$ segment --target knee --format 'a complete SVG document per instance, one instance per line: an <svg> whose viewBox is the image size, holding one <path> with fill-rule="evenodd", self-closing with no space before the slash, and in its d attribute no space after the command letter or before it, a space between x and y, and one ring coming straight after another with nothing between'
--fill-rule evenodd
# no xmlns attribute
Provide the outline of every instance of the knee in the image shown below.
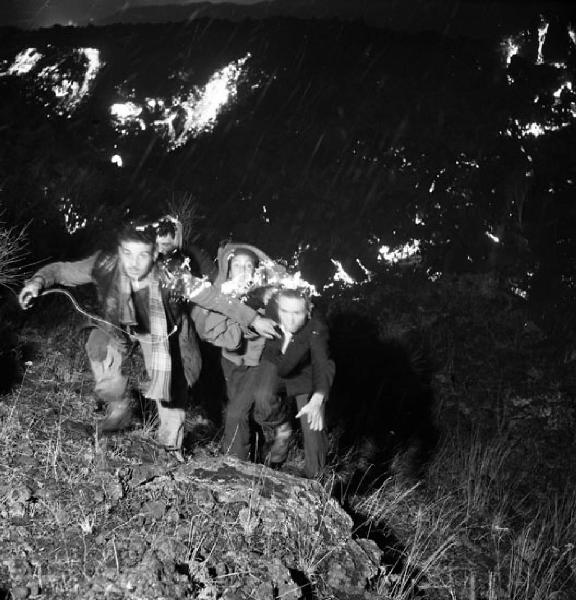
<svg viewBox="0 0 576 600"><path fill-rule="evenodd" d="M86 343L85 347L89 360L95 362L103 362L107 356L109 341L109 336L99 329L93 329L90 334Z"/></svg>
<svg viewBox="0 0 576 600"><path fill-rule="evenodd" d="M239 424L245 422L247 423L249 419L249 412L243 407L234 406L230 406L226 408L225 415L225 420L228 425L233 424Z"/></svg>

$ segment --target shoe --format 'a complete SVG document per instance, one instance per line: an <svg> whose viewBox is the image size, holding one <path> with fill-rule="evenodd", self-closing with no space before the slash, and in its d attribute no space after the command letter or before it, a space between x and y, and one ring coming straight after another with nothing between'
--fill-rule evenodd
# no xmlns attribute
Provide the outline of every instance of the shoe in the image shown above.
<svg viewBox="0 0 576 600"><path fill-rule="evenodd" d="M97 423L97 435L99 436L109 433L122 430L130 426L132 421L132 415L131 404L128 399L109 401L106 415L102 420Z"/></svg>
<svg viewBox="0 0 576 600"><path fill-rule="evenodd" d="M168 458L177 463L182 464L186 462L181 448L164 446L166 447L163 448Z"/></svg>
<svg viewBox="0 0 576 600"><path fill-rule="evenodd" d="M287 457L289 448L289 444L292 433L292 429L290 423L285 423L276 428L274 440L267 456L267 462L277 468L277 465L284 463Z"/></svg>

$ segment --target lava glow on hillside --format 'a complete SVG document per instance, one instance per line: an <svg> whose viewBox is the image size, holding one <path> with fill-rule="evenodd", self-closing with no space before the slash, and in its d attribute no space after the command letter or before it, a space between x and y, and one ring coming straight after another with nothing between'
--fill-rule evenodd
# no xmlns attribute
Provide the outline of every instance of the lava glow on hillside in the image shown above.
<svg viewBox="0 0 576 600"><path fill-rule="evenodd" d="M243 57L226 65L215 72L204 86L194 86L170 98L143 98L140 102L132 98L113 103L109 110L112 124L120 135L134 134L152 128L164 137L169 151L182 147L192 138L212 130L224 108L237 98L239 80L246 71L246 64L250 57L249 53ZM0 65L0 77L12 76L26 78L28 84L33 87L37 99L44 99L44 104L49 114L53 111L60 116L70 117L90 92L97 76L104 66L97 48L80 48L64 51L57 51L49 45L44 52L36 48L26 48L18 53L11 64Z"/></svg>
<svg viewBox="0 0 576 600"><path fill-rule="evenodd" d="M550 98L534 97L534 103L538 105L548 100L546 115L541 121L522 122L514 118L505 134L519 138L536 138L568 127L576 122L576 97L568 68L565 62L546 62L543 50L550 25L542 17L537 31L537 49L534 64L539 67L553 68L557 70L562 81L558 88L552 92ZM505 38L502 42L501 47L506 68L509 69L515 56L523 56L531 46L531 34L527 30L516 35ZM576 35L569 26L566 32L574 46L576 46ZM512 75L508 73L507 78L510 85L515 83Z"/></svg>
<svg viewBox="0 0 576 600"><path fill-rule="evenodd" d="M99 50L94 48L77 48L70 51L56 51L49 45L44 53L35 48L27 48L18 53L12 64L0 71L0 77L9 76L17 76L26 78L30 84L36 85L38 90L45 100L45 106L54 110L57 115L69 117L78 107L85 98L89 96L96 78L104 65L101 59Z"/></svg>
<svg viewBox="0 0 576 600"><path fill-rule="evenodd" d="M249 53L242 58L227 65L214 73L207 83L200 87L194 86L191 90L167 100L154 98L147 98L140 104L132 100L114 104L109 108L116 130L122 135L146 130L149 126L163 134L167 141L168 149L172 150L184 146L190 139L213 129L221 112L237 97L238 83L244 71L246 63L250 57Z"/></svg>

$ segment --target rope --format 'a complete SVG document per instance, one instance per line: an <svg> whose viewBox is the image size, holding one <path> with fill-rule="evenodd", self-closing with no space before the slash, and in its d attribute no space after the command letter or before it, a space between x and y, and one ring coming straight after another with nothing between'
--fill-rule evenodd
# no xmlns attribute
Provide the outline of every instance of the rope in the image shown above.
<svg viewBox="0 0 576 600"><path fill-rule="evenodd" d="M67 297L71 302L75 310L84 316L89 319L103 324L118 330L123 334L128 336L130 339L139 341L141 343L153 343L150 341L141 339L141 338L130 333L120 327L109 321L91 313L82 308L78 302L71 293L60 288L50 288L52 289L43 290L38 296L45 296L51 294L61 294ZM172 330L164 337L168 338L177 331L177 327L175 324Z"/></svg>

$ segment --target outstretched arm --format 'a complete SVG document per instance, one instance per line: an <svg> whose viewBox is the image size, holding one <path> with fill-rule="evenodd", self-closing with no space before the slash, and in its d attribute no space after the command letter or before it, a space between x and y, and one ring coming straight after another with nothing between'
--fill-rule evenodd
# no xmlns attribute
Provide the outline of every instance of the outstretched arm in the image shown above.
<svg viewBox="0 0 576 600"><path fill-rule="evenodd" d="M46 289L58 284L70 287L86 284L92 282L92 272L98 253L95 253L87 258L79 261L69 262L57 262L51 263L43 267L34 274L30 279L26 281L19 295L19 303L22 308L26 309L30 307L30 302L41 293L42 289Z"/></svg>
<svg viewBox="0 0 576 600"><path fill-rule="evenodd" d="M206 284L193 293L189 298L193 303L203 308L220 313L229 317L244 327L250 327L255 330L258 334L268 338L278 337L273 320L260 316L255 310L247 306L238 300L220 293L218 290L209 284Z"/></svg>

